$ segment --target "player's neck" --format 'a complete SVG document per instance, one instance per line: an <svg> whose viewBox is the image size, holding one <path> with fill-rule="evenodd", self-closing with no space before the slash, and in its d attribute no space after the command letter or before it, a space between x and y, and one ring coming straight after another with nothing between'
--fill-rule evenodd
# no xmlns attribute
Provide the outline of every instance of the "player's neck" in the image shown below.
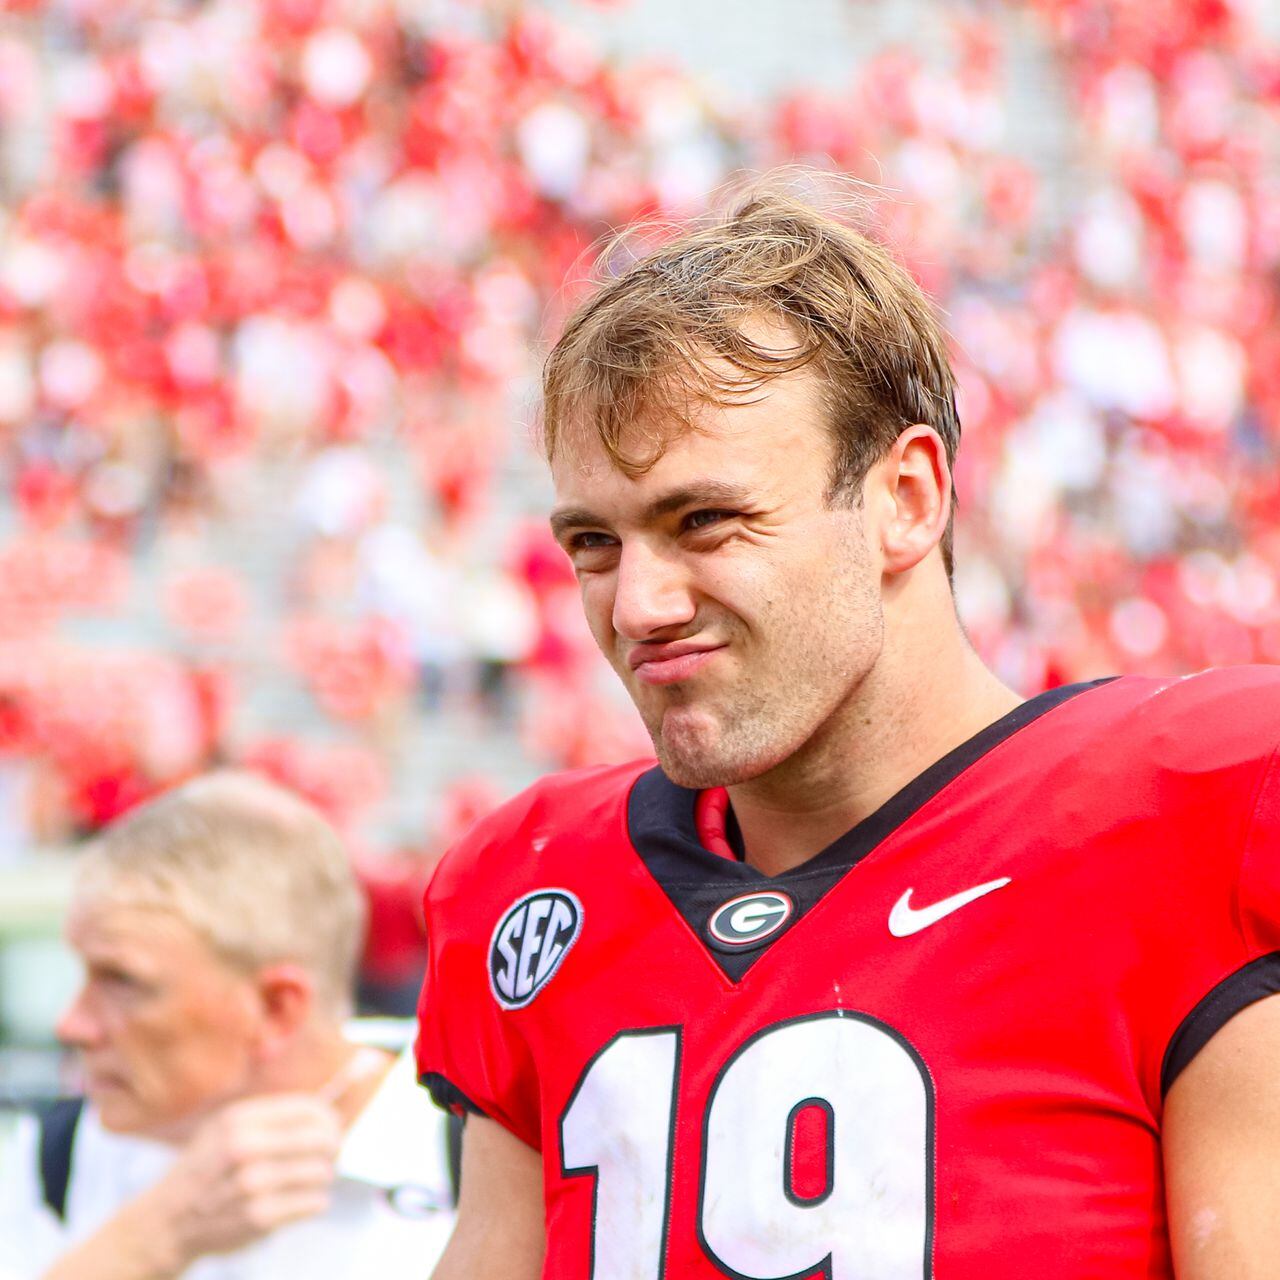
<svg viewBox="0 0 1280 1280"><path fill-rule="evenodd" d="M924 656L912 645L890 646L857 691L800 752L764 776L730 788L733 809L743 837L748 862L773 876L808 860L880 807L884 802L940 758L1013 709L1021 700L985 667L956 626Z"/></svg>

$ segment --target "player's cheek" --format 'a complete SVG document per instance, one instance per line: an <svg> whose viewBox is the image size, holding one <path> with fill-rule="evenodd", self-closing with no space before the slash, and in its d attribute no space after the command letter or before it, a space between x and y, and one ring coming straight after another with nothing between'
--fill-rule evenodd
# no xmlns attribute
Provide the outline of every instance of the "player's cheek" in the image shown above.
<svg viewBox="0 0 1280 1280"><path fill-rule="evenodd" d="M611 580L612 575L582 575L580 579L580 603L589 629L597 645L608 655L617 641L612 622L614 606L614 592Z"/></svg>

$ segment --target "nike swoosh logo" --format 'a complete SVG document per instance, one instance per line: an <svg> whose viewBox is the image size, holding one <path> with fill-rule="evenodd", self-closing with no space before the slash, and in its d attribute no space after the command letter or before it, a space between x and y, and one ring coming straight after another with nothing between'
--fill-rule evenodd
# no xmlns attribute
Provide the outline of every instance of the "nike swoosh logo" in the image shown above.
<svg viewBox="0 0 1280 1280"><path fill-rule="evenodd" d="M1005 886L1012 881L1008 876L969 889L948 897L930 906L914 909L909 905L913 890L909 888L895 904L889 916L888 927L891 934L900 938L910 936L923 930L981 897Z"/></svg>

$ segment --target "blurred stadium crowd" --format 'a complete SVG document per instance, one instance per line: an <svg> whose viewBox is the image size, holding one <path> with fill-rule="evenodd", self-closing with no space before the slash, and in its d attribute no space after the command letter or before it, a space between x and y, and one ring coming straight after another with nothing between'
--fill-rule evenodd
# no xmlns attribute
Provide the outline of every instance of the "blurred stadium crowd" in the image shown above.
<svg viewBox="0 0 1280 1280"><path fill-rule="evenodd" d="M946 310L963 394L957 591L972 637L999 673L1025 692L1115 670L1172 672L1232 661L1280 661L1280 324L1280 48L1242 0L1039 0L1017 7L1041 30L1068 121L1066 168L1054 171L1011 149L1004 5L937 5L943 60L891 46L852 66L843 92L804 90L764 104L730 104L678 68L605 62L567 19L515 0L8 0L0 36L0 856L12 859L91 831L139 799L216 761L252 763L316 799L373 867L404 834L379 821L389 792L422 790L404 741L423 716L518 738L531 767L554 768L642 753L647 743L604 677L578 619L573 577L542 527L540 473L528 439L541 346L575 296L584 253L606 231L639 216L688 214L733 171L793 160L835 167L886 189L868 215ZM447 762L458 782L407 843L429 856L499 791L472 740L460 735Z"/></svg>

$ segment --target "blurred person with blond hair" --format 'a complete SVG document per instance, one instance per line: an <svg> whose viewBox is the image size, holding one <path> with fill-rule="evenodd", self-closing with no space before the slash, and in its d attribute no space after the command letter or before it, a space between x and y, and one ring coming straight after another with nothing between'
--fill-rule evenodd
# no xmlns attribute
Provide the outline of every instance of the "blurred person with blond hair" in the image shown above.
<svg viewBox="0 0 1280 1280"><path fill-rule="evenodd" d="M353 1042L344 1032L367 911L344 848L327 821L302 799L252 774L224 771L188 783L121 819L85 856L67 919L66 935L85 966L83 984L57 1025L59 1036L79 1054L86 1096L82 1108L56 1108L38 1139L33 1124L19 1134L19 1156L0 1179L0 1275L47 1280L255 1280L297 1270L309 1276L343 1278L431 1263L451 1226L445 1132L414 1084L411 1060Z"/></svg>

